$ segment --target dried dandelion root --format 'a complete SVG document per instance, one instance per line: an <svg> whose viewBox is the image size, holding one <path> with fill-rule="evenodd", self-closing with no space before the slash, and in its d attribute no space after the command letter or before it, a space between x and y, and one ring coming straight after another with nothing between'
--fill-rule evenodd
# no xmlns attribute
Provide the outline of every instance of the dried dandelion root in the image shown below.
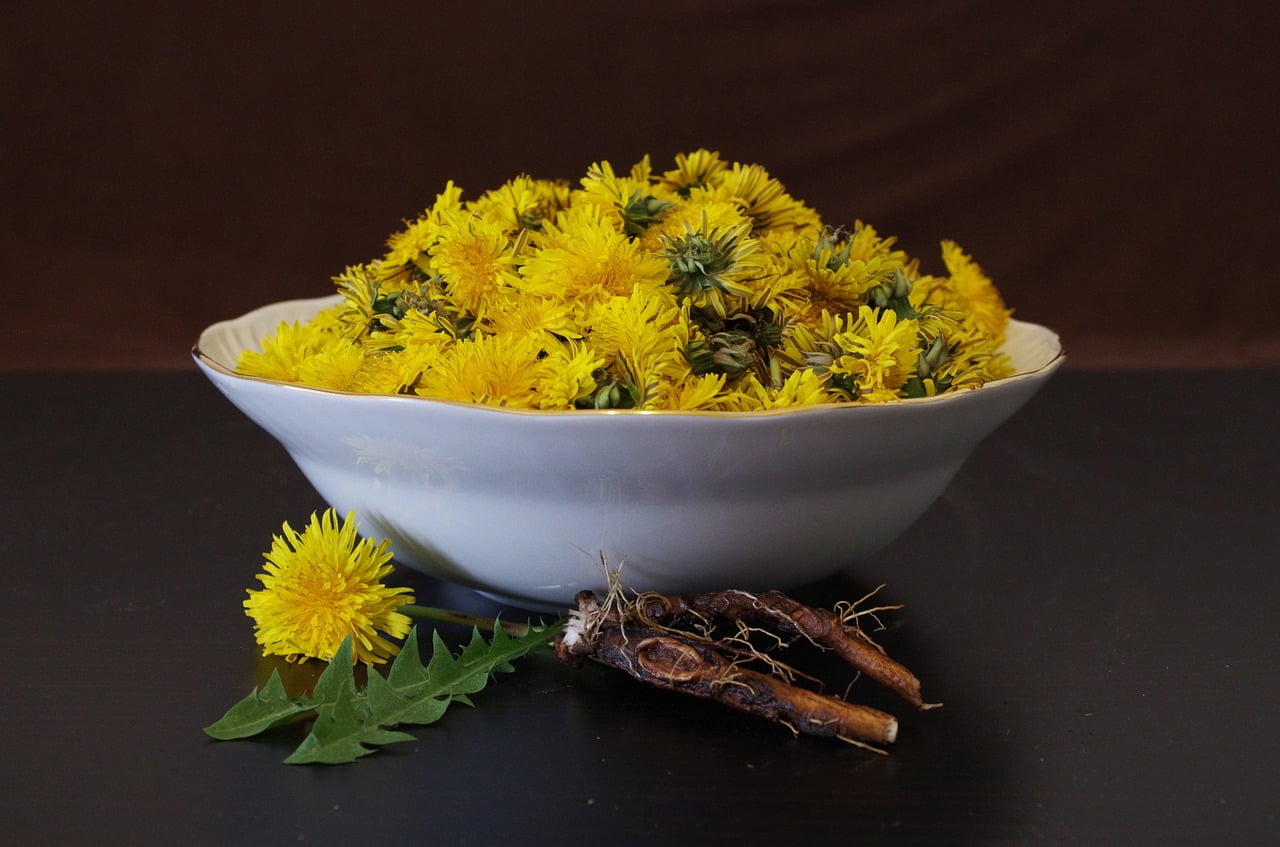
<svg viewBox="0 0 1280 847"><path fill-rule="evenodd" d="M639 680L667 689L710 700L784 724L801 733L836 737L873 744L893 743L897 733L897 720L887 713L795 687L777 678L739 666L705 645L647 628L630 626L625 629L612 627L601 630L595 644L594 657L627 672Z"/></svg>
<svg viewBox="0 0 1280 847"><path fill-rule="evenodd" d="M643 595L626 600L615 583L602 603L591 591L578 594L578 606L556 641L556 653L563 660L577 665L589 656L655 686L711 700L785 725L797 733L836 737L883 753L872 745L894 742L899 722L886 712L794 686L795 671L753 646L744 637L751 633L768 632L782 645L799 637L836 652L849 664L882 683L919 708L928 708L920 698L920 682L904 667L890 659L862 633L851 610L840 614L806 606L778 592L753 593L734 590L693 595ZM740 636L718 640L712 635L717 623L737 624ZM753 660L769 671L763 673L745 665Z"/></svg>
<svg viewBox="0 0 1280 847"><path fill-rule="evenodd" d="M925 704L922 699L920 682L907 668L889 657L856 624L857 613L851 605L843 616L825 609L809 607L778 591L754 592L731 590L690 595L643 595L638 599L641 615L648 620L665 626L691 621L736 621L752 627L762 627L785 639L803 638L819 647L835 651L844 661L892 691L918 709L932 708L935 704Z"/></svg>

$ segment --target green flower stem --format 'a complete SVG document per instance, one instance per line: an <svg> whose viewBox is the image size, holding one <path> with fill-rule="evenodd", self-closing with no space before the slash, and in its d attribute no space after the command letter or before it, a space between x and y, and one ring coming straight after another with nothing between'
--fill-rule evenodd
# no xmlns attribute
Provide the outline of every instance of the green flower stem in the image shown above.
<svg viewBox="0 0 1280 847"><path fill-rule="evenodd" d="M400 606L398 611L412 618L440 622L471 626L490 632L499 626L508 634L517 637L524 636L530 632L530 625L474 615L448 609L415 605Z"/></svg>

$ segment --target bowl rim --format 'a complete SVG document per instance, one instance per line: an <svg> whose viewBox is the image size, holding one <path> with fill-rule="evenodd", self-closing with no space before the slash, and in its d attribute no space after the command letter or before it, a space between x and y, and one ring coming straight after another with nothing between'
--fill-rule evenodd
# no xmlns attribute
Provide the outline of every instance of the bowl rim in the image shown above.
<svg viewBox="0 0 1280 847"><path fill-rule="evenodd" d="M191 348L191 355L198 364L226 378L315 394L343 397L374 398L382 401L445 406L475 410L476 414L516 415L539 418L562 417L688 417L742 419L820 414L849 414L854 410L884 409L952 402L1018 383L1044 378L1061 366L1066 358L1059 333L1042 324L1010 319L1010 326L1046 334L1056 348L1054 355L1040 366L987 382L978 387L948 392L927 397L905 398L889 403L831 403L751 411L611 409L523 409L401 394L378 394L320 387L243 374L224 364L202 349L201 343L211 334L227 326L251 322L264 312L306 307L316 313L341 301L341 295L327 295L322 297L294 299L265 304L236 317L216 322L206 327Z"/></svg>

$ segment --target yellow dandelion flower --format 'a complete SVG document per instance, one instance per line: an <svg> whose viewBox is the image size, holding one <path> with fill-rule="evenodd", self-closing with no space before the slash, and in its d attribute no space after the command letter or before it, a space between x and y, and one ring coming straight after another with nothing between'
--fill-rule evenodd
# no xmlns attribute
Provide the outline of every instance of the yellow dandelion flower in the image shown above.
<svg viewBox="0 0 1280 847"><path fill-rule="evenodd" d="M573 204L587 204L599 206L622 233L631 236L639 235L663 216L678 196L659 185L652 184L649 157L645 156L626 176L619 176L608 161L595 162L581 181L581 189L572 194Z"/></svg>
<svg viewBox="0 0 1280 847"><path fill-rule="evenodd" d="M895 312L889 309L880 310L879 314L870 306L861 306L857 319L848 331L835 334L834 341L845 352L831 363L829 370L834 375L856 378L859 397L871 402L882 402L897 399L901 389L908 379L915 374L915 366L920 353L918 339L918 323L911 319L899 320Z"/></svg>
<svg viewBox="0 0 1280 847"><path fill-rule="evenodd" d="M672 293L664 289L637 288L628 295L610 297L594 305L588 312L584 324L588 331L587 341L594 350L607 359L636 352L657 349L664 332L680 321L680 308Z"/></svg>
<svg viewBox="0 0 1280 847"><path fill-rule="evenodd" d="M544 211L543 221L553 220L558 213L571 207L572 188L568 180L560 180L534 179L534 185L542 198Z"/></svg>
<svg viewBox="0 0 1280 847"><path fill-rule="evenodd" d="M356 384L357 375L364 365L366 355L364 349L357 344L345 343L324 350L300 362L298 366L298 382L307 385L336 390L352 390Z"/></svg>
<svg viewBox="0 0 1280 847"><path fill-rule="evenodd" d="M751 223L737 204L730 200L716 197L704 191L696 191L689 200L677 203L665 212L660 219L638 236L637 241L642 249L651 253L662 252L664 239L678 238L687 231L699 229L705 219L708 228L726 231L741 227L749 231Z"/></svg>
<svg viewBox="0 0 1280 847"><path fill-rule="evenodd" d="M484 331L489 334L504 335L524 335L545 333L564 339L580 338L582 333L573 316L575 302L534 296L521 296L521 292L516 291L509 296L500 297L489 312L484 323Z"/></svg>
<svg viewBox="0 0 1280 847"><path fill-rule="evenodd" d="M581 188L573 193L573 204L588 203L600 206L607 211L614 211L623 207L631 196L648 192L649 186L647 179L639 179L629 174L625 176L618 175L609 161L603 160L591 165L580 182Z"/></svg>
<svg viewBox="0 0 1280 847"><path fill-rule="evenodd" d="M754 309L764 309L794 317L808 312L814 295L810 288L810 274L803 264L790 258L793 253L804 254L812 242L805 237L798 238L794 233L765 233L756 239L760 247L756 261L761 269L758 281L754 285L749 305Z"/></svg>
<svg viewBox="0 0 1280 847"><path fill-rule="evenodd" d="M675 155L676 168L664 173L659 184L687 199L693 190L712 186L721 181L730 164L722 160L718 152L700 149L691 153Z"/></svg>
<svg viewBox="0 0 1280 847"><path fill-rule="evenodd" d="M353 326L344 318L346 309L344 304L339 304L323 310L308 322L308 326L317 331L327 332L348 337L354 337Z"/></svg>
<svg viewBox="0 0 1280 847"><path fill-rule="evenodd" d="M970 320L987 335L1001 344L1012 312L1006 307L997 289L973 259L962 251L958 244L950 240L942 242L942 256L950 275L948 290L959 302L954 304L967 313Z"/></svg>
<svg viewBox="0 0 1280 847"><path fill-rule="evenodd" d="M813 405L827 402L828 398L826 383L812 367L793 371L778 390L772 394L768 408L786 408Z"/></svg>
<svg viewBox="0 0 1280 847"><path fill-rule="evenodd" d="M427 254L438 238L440 224L444 217L462 212L462 191L452 181L448 181L444 190L436 198L433 204L402 230L392 234L387 241L388 251L376 266L378 278L387 282L406 281L412 278L415 272L425 271L427 267Z"/></svg>
<svg viewBox="0 0 1280 847"><path fill-rule="evenodd" d="M868 261L875 259L887 260L891 266L903 268L905 273L909 267L914 269L914 263L903 250L895 249L896 237L881 237L875 228L858 220L849 234L841 240L840 248L845 252L847 260ZM908 277L914 277L915 273L908 273Z"/></svg>
<svg viewBox="0 0 1280 847"><path fill-rule="evenodd" d="M256 640L265 655L278 655L295 662L309 657L330 660L346 637L351 636L356 660L369 664L382 663L399 649L382 634L401 639L410 631L411 620L397 609L414 601L408 588L384 586L383 579L392 572L389 544L359 537L353 513L340 524L331 508L322 515L313 514L308 525L299 534L286 521L282 535L275 536L262 574L256 576L264 588L249 591L243 607L254 622Z"/></svg>
<svg viewBox="0 0 1280 847"><path fill-rule="evenodd" d="M1009 376L1014 372L1008 356L999 351L1000 343L986 334L972 322L963 322L946 337L951 348L949 357L937 367L937 380L952 389L970 389L979 387L988 381Z"/></svg>
<svg viewBox="0 0 1280 847"><path fill-rule="evenodd" d="M788 237L768 236L761 239L771 259L771 269L776 273L791 273L799 276L807 293L807 306L803 318L808 321L818 320L822 310L838 313L855 311L863 303L868 292L889 277L897 266L892 260L874 255L863 258L851 258L851 241L837 241L829 232L817 237L806 235Z"/></svg>
<svg viewBox="0 0 1280 847"><path fill-rule="evenodd" d="M535 408L539 406L538 385L538 364L544 350L541 340L534 336L500 336L479 335L460 342L444 351L433 368L423 374L416 393L426 397L517 408Z"/></svg>
<svg viewBox="0 0 1280 847"><path fill-rule="evenodd" d="M263 337L261 351L246 350L237 358L236 371L241 374L289 382L303 382L307 362L341 349L357 349L348 338L330 329L331 323L326 320L319 323L281 323L274 334Z"/></svg>
<svg viewBox="0 0 1280 847"><path fill-rule="evenodd" d="M1003 379L1014 375L1016 371L1012 361L1007 354L997 353L986 360L984 370L984 382L999 379Z"/></svg>
<svg viewBox="0 0 1280 847"><path fill-rule="evenodd" d="M764 385L755 373L747 374L724 399L722 406L728 411L761 411L820 404L830 402L826 381L814 368L806 368L791 373L779 387L772 389Z"/></svg>
<svg viewBox="0 0 1280 847"><path fill-rule="evenodd" d="M787 193L782 183L769 175L763 166L735 163L719 180L714 189L706 189L719 199L728 199L738 204L746 216L751 219L753 232L785 230L816 231L821 228L821 220L816 212Z"/></svg>
<svg viewBox="0 0 1280 847"><path fill-rule="evenodd" d="M583 344L557 345L537 365L537 376L538 406L542 409L572 409L594 393L598 387L593 373L605 363Z"/></svg>
<svg viewBox="0 0 1280 847"><path fill-rule="evenodd" d="M773 353L773 359L779 362L784 373L817 366L826 369L839 351L833 339L835 335L845 329L844 315L834 314L824 310L816 318L792 322L781 340L781 344Z"/></svg>
<svg viewBox="0 0 1280 847"><path fill-rule="evenodd" d="M577 306L586 306L609 295L628 295L636 285L660 286L666 281L668 274L667 261L642 250L640 246L617 229L596 206L587 205L575 208L558 216L554 225L548 225L544 234L534 239L536 249L522 265L517 286L526 292L542 297L568 301Z"/></svg>
<svg viewBox="0 0 1280 847"><path fill-rule="evenodd" d="M467 213L445 215L439 229L439 239L430 251L430 268L442 277L446 298L464 312L481 317L497 298L502 288L518 280L514 267L517 261L518 243L512 241L501 224Z"/></svg>
<svg viewBox="0 0 1280 847"><path fill-rule="evenodd" d="M390 346L398 346L406 349L433 348L438 350L454 342L454 337L442 323L440 316L433 312L426 312L411 308L397 323L394 332L389 335Z"/></svg>
<svg viewBox="0 0 1280 847"><path fill-rule="evenodd" d="M508 235L523 230L538 231L568 203L568 186L546 181L536 180L526 175L522 175L486 193L476 200L467 204L467 209L478 216L499 224Z"/></svg>
<svg viewBox="0 0 1280 847"><path fill-rule="evenodd" d="M350 390L366 393L389 394L406 394L415 392L424 374L434 366L442 354L442 344L412 344L399 351L381 351L366 355L363 367L354 375Z"/></svg>
<svg viewBox="0 0 1280 847"><path fill-rule="evenodd" d="M689 336L689 328L684 315L673 294L667 290L638 287L627 297L617 296L601 301L590 310L586 320L588 345L598 356L618 369L621 378L635 387L640 396L640 405L645 406L655 402L663 373L677 360L682 360Z"/></svg>
<svg viewBox="0 0 1280 847"><path fill-rule="evenodd" d="M367 355L361 368L353 377L351 390L362 393L377 394L392 394L401 393L405 388L401 370L403 358L400 352L376 351ZM418 375L414 374L410 378L411 383L416 386Z"/></svg>
<svg viewBox="0 0 1280 847"><path fill-rule="evenodd" d="M726 375L722 373L709 373L695 376L691 374L680 380L673 380L663 384L655 405L658 409L687 411L698 410L718 410L721 404L721 394L726 384Z"/></svg>
<svg viewBox="0 0 1280 847"><path fill-rule="evenodd" d="M389 280L381 276L378 265L367 264L347 267L342 273L332 279L344 299L341 320L350 333L362 342L374 347L388 346L384 333L395 328L396 319L386 308L388 295L394 295L413 287L413 281L406 278L396 281Z"/></svg>

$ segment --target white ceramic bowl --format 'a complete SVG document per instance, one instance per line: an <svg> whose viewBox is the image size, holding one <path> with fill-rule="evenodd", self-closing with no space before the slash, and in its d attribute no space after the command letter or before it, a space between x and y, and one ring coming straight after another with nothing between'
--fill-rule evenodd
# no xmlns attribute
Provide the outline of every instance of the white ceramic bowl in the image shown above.
<svg viewBox="0 0 1280 847"><path fill-rule="evenodd" d="M276 303L205 329L192 353L199 367L237 407L281 442L322 497L341 513L354 509L366 535L389 538L399 562L518 606L541 610L566 608L579 589L604 587L601 555L632 589L670 592L794 587L841 572L897 537L935 501L975 447L1037 391L1064 360L1057 335L1042 326L1014 321L1005 348L1018 373L975 390L881 405L831 405L762 413L599 411L522 411L401 396L361 395L284 383L234 374L236 357L284 321L307 320L336 297Z"/></svg>

